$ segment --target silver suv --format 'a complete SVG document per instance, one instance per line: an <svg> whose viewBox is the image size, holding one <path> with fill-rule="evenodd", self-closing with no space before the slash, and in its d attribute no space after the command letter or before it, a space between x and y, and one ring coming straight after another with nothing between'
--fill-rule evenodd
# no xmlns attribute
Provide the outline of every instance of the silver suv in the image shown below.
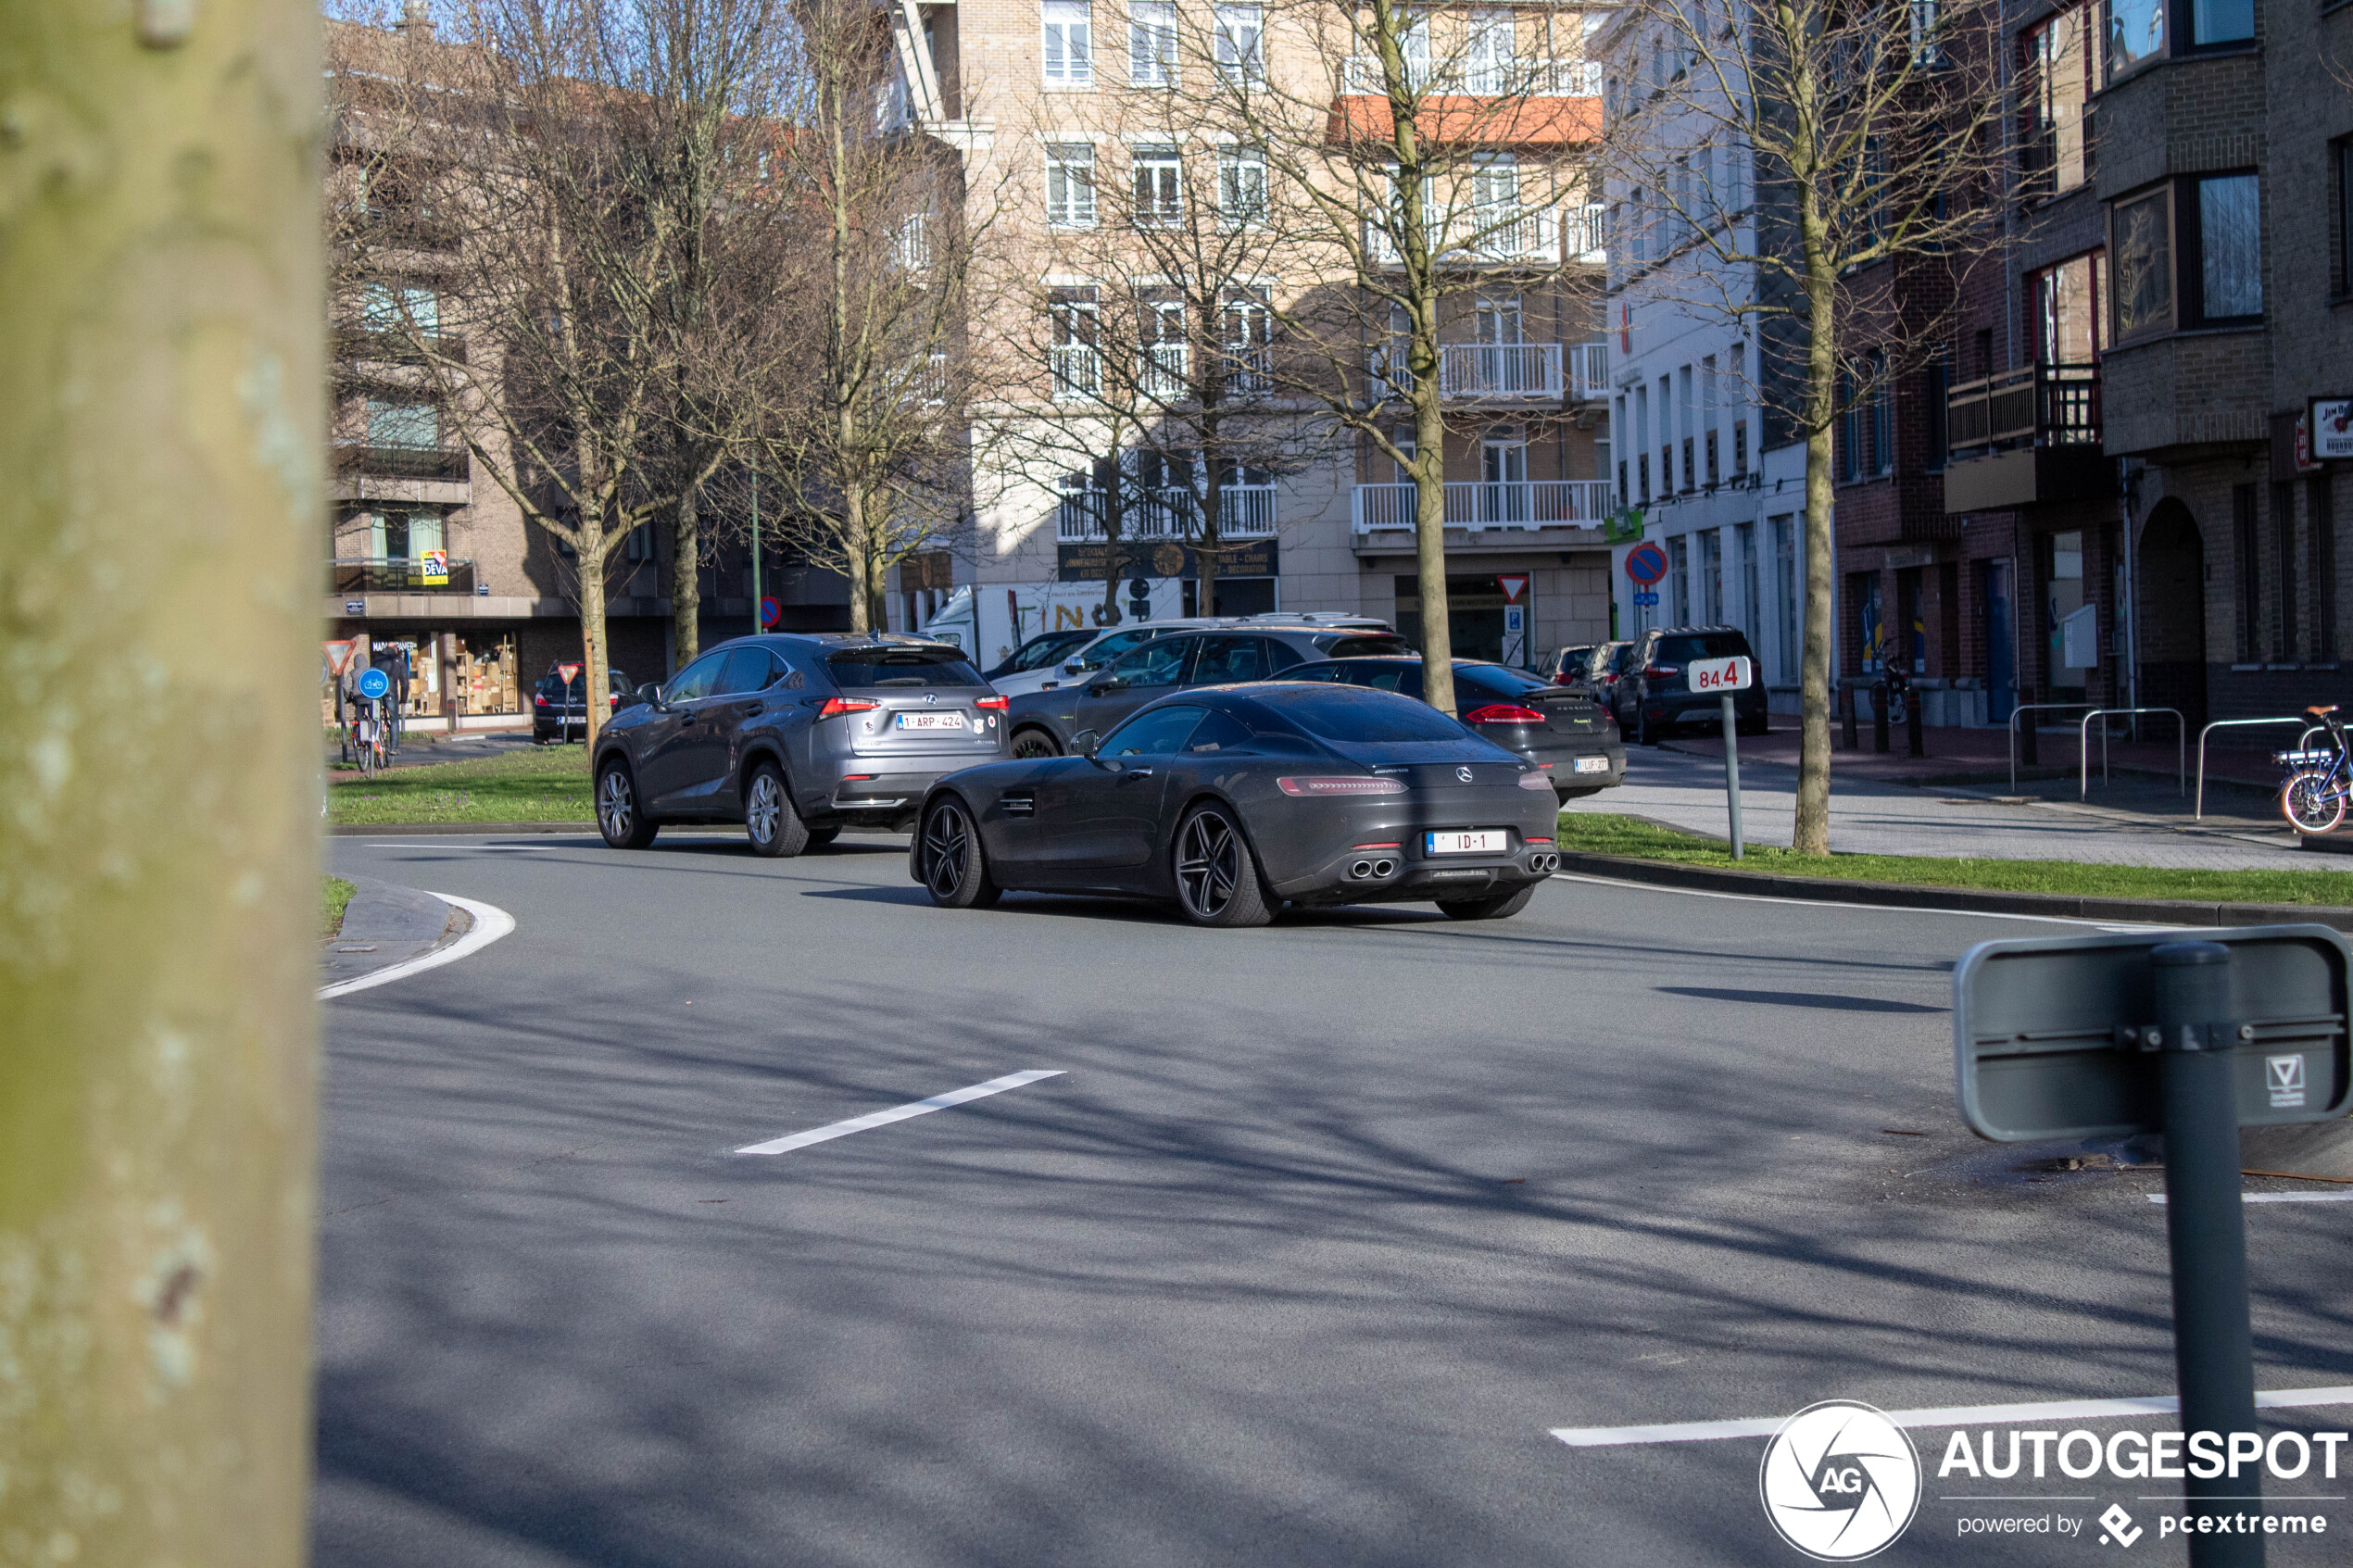
<svg viewBox="0 0 2353 1568"><path fill-rule="evenodd" d="M904 830L929 784L941 774L1007 755L1004 697L992 690L954 645L887 633L875 636L781 634L738 639L707 652L661 686L643 686L600 734L594 760L595 801L600 832L612 847L643 848L664 822L742 822L756 853L786 857L831 841L847 825Z"/></svg>

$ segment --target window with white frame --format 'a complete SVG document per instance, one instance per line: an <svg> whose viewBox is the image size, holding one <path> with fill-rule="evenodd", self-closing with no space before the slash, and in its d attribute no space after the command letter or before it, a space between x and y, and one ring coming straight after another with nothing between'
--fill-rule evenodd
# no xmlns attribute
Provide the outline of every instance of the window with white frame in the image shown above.
<svg viewBox="0 0 2353 1568"><path fill-rule="evenodd" d="M1093 83L1093 63L1091 37L1091 6L1088 0L1044 0L1041 7L1044 82L1051 87L1090 87Z"/></svg>
<svg viewBox="0 0 2353 1568"><path fill-rule="evenodd" d="M1099 347L1100 306L1096 289L1090 285L1051 289L1049 298L1050 353L1053 395L1060 400L1092 396L1101 391Z"/></svg>
<svg viewBox="0 0 2353 1568"><path fill-rule="evenodd" d="M1258 82L1264 78L1263 7L1254 4L1219 4L1214 12L1214 52L1219 73L1230 82Z"/></svg>
<svg viewBox="0 0 2353 1568"><path fill-rule="evenodd" d="M1185 395L1189 387L1189 337L1183 299L1147 295L1139 299L1137 388L1149 397L1166 399Z"/></svg>
<svg viewBox="0 0 2353 1568"><path fill-rule="evenodd" d="M1474 11L1466 22L1462 90L1472 94L1500 94L1509 90L1515 63L1514 16L1510 10Z"/></svg>
<svg viewBox="0 0 2353 1568"><path fill-rule="evenodd" d="M1256 393L1265 391L1270 383L1272 322L1270 295L1264 287L1239 288L1229 294L1224 310L1221 336L1226 359L1225 371L1227 390L1230 393Z"/></svg>
<svg viewBox="0 0 2353 1568"><path fill-rule="evenodd" d="M1047 218L1051 226L1064 228L1091 228L1096 222L1094 171L1094 149L1091 144L1050 144L1047 148Z"/></svg>
<svg viewBox="0 0 2353 1568"><path fill-rule="evenodd" d="M1472 169L1469 183L1477 247L1484 254L1516 256L1536 249L1533 217L1520 209L1519 173L1516 159L1508 154L1483 156Z"/></svg>
<svg viewBox="0 0 2353 1568"><path fill-rule="evenodd" d="M1227 146L1219 152L1219 212L1227 226L1246 226L1263 221L1267 212L1267 174L1264 150L1246 146Z"/></svg>
<svg viewBox="0 0 2353 1568"><path fill-rule="evenodd" d="M1176 85L1177 79L1177 41L1176 6L1172 0L1130 0L1128 79L1131 86L1154 87Z"/></svg>
<svg viewBox="0 0 2353 1568"><path fill-rule="evenodd" d="M1169 226L1180 221L1183 215L1183 172L1180 153L1175 146L1137 146L1131 153L1134 205L1133 219L1139 226Z"/></svg>

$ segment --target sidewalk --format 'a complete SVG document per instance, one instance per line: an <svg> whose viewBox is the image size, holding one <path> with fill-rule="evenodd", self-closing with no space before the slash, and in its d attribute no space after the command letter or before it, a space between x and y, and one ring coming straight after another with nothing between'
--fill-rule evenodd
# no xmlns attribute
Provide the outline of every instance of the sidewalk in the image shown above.
<svg viewBox="0 0 2353 1568"><path fill-rule="evenodd" d="M1843 723L1832 720L1833 772L1893 782L2007 784L2010 737L2007 729L1923 727L1924 759L1909 757L1906 729L1893 726L1887 754L1875 753L1871 725L1858 722L1856 749L1844 749ZM2284 725L2272 729L2229 731L2209 740L2206 770L2210 797L2217 782L2255 786L2268 794L2279 787L2279 769L2270 760L2274 751L2292 746L2297 732ZM2196 734L2191 734L2186 753L2179 752L2170 733L2171 720L2158 718L2143 732L2157 738L2139 741L2111 740L2107 753L2110 768L2163 775L2170 783L2184 766L2194 792L2197 761ZM2023 759L2024 735L2019 736L2020 784L2030 770L2042 774L2064 773L2072 788L2080 764L2078 726L2039 728L2039 763L2031 765ZM1797 765L1799 736L1795 716L1775 714L1771 734L1740 739L1741 759ZM1722 756L1720 736L1680 736L1662 743L1667 748L1717 758ZM2090 772L2094 789L2098 788L2102 753L2096 725L2091 737ZM2260 744L2248 744L2249 735L2265 737Z"/></svg>
<svg viewBox="0 0 2353 1568"><path fill-rule="evenodd" d="M419 957L462 935L472 925L469 915L428 893L353 875L356 891L346 911L339 935L322 943L321 981L330 986Z"/></svg>
<svg viewBox="0 0 2353 1568"><path fill-rule="evenodd" d="M2107 792L2095 787L2092 804L2077 805L2070 773L2059 799L2006 795L2006 785L1920 787L1872 773L1872 755L1837 751L1831 763L1831 844L1833 852L2054 860L2200 870L2342 870L2353 874L2353 858L2306 853L2265 798L2246 791L2209 792L2208 820L2194 823L2171 782L2120 776ZM1655 748L1630 747L1625 784L1568 804L1566 809L1634 814L1720 837L1729 834L1720 742L1712 738ZM1776 735L1741 742L1744 834L1751 842L1786 847L1793 841L1796 735L1790 734L1779 761L1771 759ZM2221 793L2233 796L2228 815L2217 813Z"/></svg>

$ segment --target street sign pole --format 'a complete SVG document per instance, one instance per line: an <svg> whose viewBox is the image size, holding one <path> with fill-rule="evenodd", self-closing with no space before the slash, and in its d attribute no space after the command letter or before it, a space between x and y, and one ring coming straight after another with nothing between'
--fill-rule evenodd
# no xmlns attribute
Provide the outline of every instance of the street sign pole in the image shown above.
<svg viewBox="0 0 2353 1568"><path fill-rule="evenodd" d="M751 468L749 478L749 527L751 598L755 622L755 636L767 631L763 614L763 596L761 584L761 539L757 465Z"/></svg>
<svg viewBox="0 0 2353 1568"><path fill-rule="evenodd" d="M1737 728L1732 693L1727 690L1720 696L1722 734L1724 740L1729 819L1731 858L1736 860L1743 859L1743 843L1741 794L1737 751Z"/></svg>
<svg viewBox="0 0 2353 1568"><path fill-rule="evenodd" d="M2242 1030L2231 1019L2231 952L2218 942L2178 942L2157 946L2148 956L2158 1028L2161 1033L2159 1073L2178 1386L2183 1432L2230 1435L2256 1431L2251 1341L2233 1058ZM2191 1513L2239 1512L2260 1494L2260 1463L2204 1479L2185 1473L2183 1489ZM2193 1568L2260 1568L2264 1559L2262 1537L2214 1534L2189 1536Z"/></svg>

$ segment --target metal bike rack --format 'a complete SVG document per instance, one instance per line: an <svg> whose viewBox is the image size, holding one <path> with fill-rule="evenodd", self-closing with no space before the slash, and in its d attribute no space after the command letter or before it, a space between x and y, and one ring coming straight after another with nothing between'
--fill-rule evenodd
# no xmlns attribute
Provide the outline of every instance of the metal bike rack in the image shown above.
<svg viewBox="0 0 2353 1568"><path fill-rule="evenodd" d="M2197 784L2194 820L2202 820L2207 736L2214 729L2227 727L2248 727L2296 723L2307 725L2296 745L2296 750L2302 750L2312 733L2325 726L2311 725L2302 715L2270 718L2245 719L2211 721L2203 727L2199 738Z"/></svg>
<svg viewBox="0 0 2353 1568"><path fill-rule="evenodd" d="M2179 710L2160 706L2116 709L2095 709L2084 715L2079 726L2079 800L2088 799L2088 727L2093 720L2105 717L2163 713L2172 715L2177 720L2177 794L2187 795L2186 749L2186 720ZM2102 733L2103 747L2103 787L2108 784L2108 734L2104 724Z"/></svg>
<svg viewBox="0 0 2353 1568"><path fill-rule="evenodd" d="M2012 708L2007 723L2009 746L2010 792L2014 796L2017 792L2017 748L2019 714L2030 711L2080 709L2092 706L2084 703L2019 704Z"/></svg>

